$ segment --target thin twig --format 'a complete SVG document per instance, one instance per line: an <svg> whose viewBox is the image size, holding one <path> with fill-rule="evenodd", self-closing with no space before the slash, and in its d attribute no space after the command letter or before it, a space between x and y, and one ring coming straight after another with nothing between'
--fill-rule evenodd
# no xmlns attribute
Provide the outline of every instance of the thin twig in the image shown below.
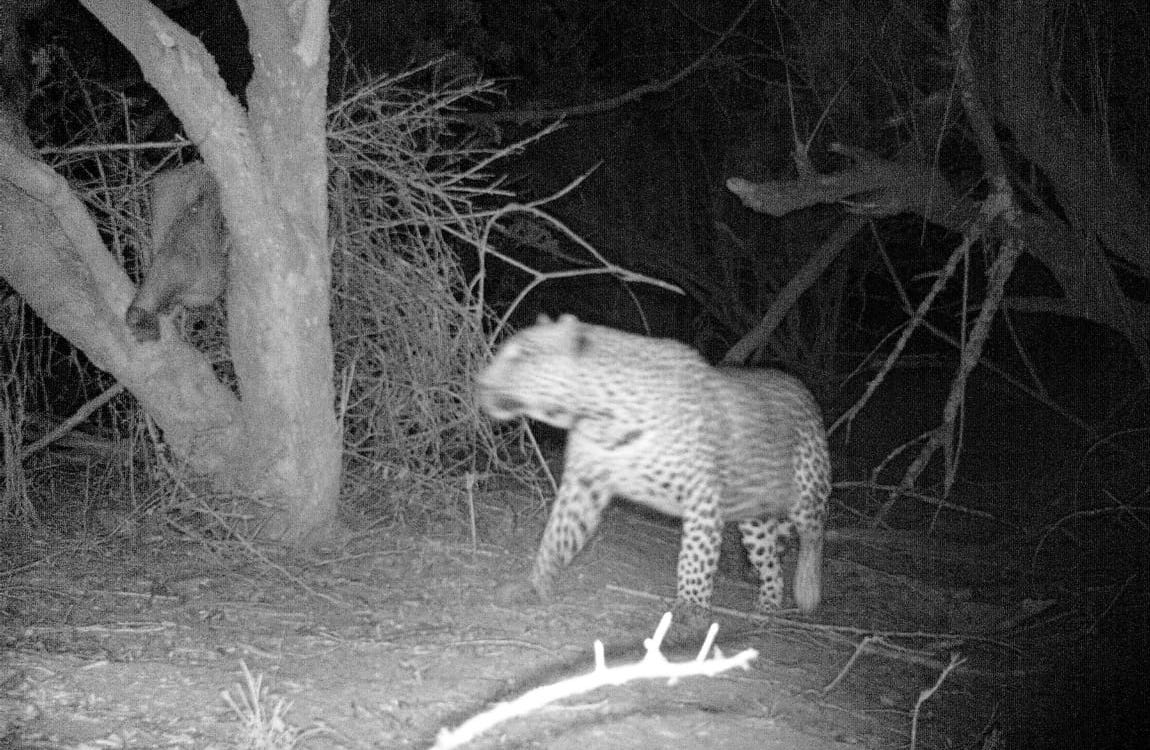
<svg viewBox="0 0 1150 750"><path fill-rule="evenodd" d="M464 122L479 124L483 123L512 122L519 124L601 114L638 100L647 95L667 91L691 75L727 41L759 0L750 0L727 28L712 45L687 66L674 75L664 80L642 85L609 99L574 106L542 109L532 109L461 115L456 118Z"/></svg>
<svg viewBox="0 0 1150 750"><path fill-rule="evenodd" d="M860 642L846 663L834 679L821 690L822 695L828 695L849 672L851 668L858 659L866 650L868 646L876 641L880 640L878 636L868 635Z"/></svg>
<svg viewBox="0 0 1150 750"><path fill-rule="evenodd" d="M917 729L921 706L928 699L936 692L950 673L964 663L967 660L956 653L951 655L950 663L944 668L932 686L920 692L913 710L910 749L915 750L917 741Z"/></svg>
<svg viewBox="0 0 1150 750"><path fill-rule="evenodd" d="M873 654L889 659L915 665L934 670L942 669L945 665L925 651L905 648L892 643L890 639L905 639L984 644L1017 654L1018 648L1002 640L966 633L934 633L923 631L882 631L788 619L781 614L797 610L779 610L780 614L769 615L749 613L713 605L709 609L716 614L756 623L769 624L772 632L778 632L781 626L800 631L820 634L835 642L855 648L857 638L875 637L869 645ZM1007 677L1020 678L1028 676L1032 672L1024 669L986 669L967 666L961 671L965 674L996 679ZM667 604L671 598L610 584L605 589L638 598Z"/></svg>
<svg viewBox="0 0 1150 750"><path fill-rule="evenodd" d="M39 439L21 449L19 457L22 461L64 436L85 420L93 413L126 389L122 384L116 383L101 394L84 404L70 417L62 422Z"/></svg>

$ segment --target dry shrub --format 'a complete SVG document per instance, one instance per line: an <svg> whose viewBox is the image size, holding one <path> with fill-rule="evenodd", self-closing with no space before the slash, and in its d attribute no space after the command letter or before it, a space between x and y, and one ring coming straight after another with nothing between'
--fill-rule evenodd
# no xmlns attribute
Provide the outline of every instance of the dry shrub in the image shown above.
<svg viewBox="0 0 1150 750"><path fill-rule="evenodd" d="M489 93L486 84L462 84L426 91L404 86L411 77L427 73L426 68L399 78L374 80L354 91L334 107L329 129L332 176L330 191L333 268L332 322L345 442L345 507L353 513L362 510L388 521L463 519L474 481L510 455L524 457L521 425L497 434L479 412L472 393L475 377L490 355L483 307L461 262L481 250L487 218L510 197L484 169L505 153L464 141L448 131L457 103Z"/></svg>
<svg viewBox="0 0 1150 750"><path fill-rule="evenodd" d="M398 77L372 80L357 87L331 109L329 130L333 332L340 417L345 436L345 510L386 522L466 519L477 483L497 466L527 481L535 473L521 424L496 429L479 414L471 392L474 376L490 355L484 307L474 294L462 261L476 257L499 207L511 200L486 168L518 147L500 150L461 140L451 116L460 102L488 94L487 84L465 84L427 89L436 72L428 66ZM25 410L49 414L58 422L115 383L41 326L31 341L27 325L5 326L4 358L22 363L20 373L4 381L5 479L2 497L6 519L29 521L55 501L43 495L57 493L70 507L50 510L48 515L71 516L69 526L114 503L113 524L149 512L180 532L217 540L252 531L232 513L233 498L213 496L164 454L161 437L124 393L92 418L123 441L119 467L89 467L62 492L54 454L44 453L48 471L37 472L44 491L28 494L17 434ZM89 207L110 249L137 280L148 241L147 182L155 172L194 156L181 142L142 149L133 145L127 106L112 93L99 91L84 101L93 124L85 130L90 144L52 150L48 162L67 177ZM222 380L233 380L222 304L211 309L184 313L182 332L209 358ZM65 391L73 396L64 400L44 396Z"/></svg>

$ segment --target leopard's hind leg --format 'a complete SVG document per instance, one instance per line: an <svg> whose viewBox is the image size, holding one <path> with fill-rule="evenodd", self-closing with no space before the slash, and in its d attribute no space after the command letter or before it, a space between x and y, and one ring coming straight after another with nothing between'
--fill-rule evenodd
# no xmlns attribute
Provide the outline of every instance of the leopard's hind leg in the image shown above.
<svg viewBox="0 0 1150 750"><path fill-rule="evenodd" d="M767 612L781 608L783 603L784 583L782 573L782 540L791 533L791 522L775 518L754 518L740 521L738 525L750 561L757 571L760 579L760 587L756 609L761 612Z"/></svg>

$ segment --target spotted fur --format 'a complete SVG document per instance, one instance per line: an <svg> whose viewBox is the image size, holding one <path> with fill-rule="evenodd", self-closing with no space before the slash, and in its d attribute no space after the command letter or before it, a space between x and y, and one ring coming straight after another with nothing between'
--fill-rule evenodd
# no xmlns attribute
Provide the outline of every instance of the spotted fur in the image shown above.
<svg viewBox="0 0 1150 750"><path fill-rule="evenodd" d="M830 487L830 468L822 417L811 395L797 379L776 370L710 367L695 350L674 340L653 339L581 322L567 314L553 322L545 317L506 341L478 380L479 402L492 417L502 420L525 416L568 430L565 470L530 578L541 598L549 597L556 576L592 537L610 500L618 495L684 520L677 572L677 603L707 608L711 600L724 522L737 521L751 560L762 579L757 608L767 610L782 606L781 541L794 532L801 543L793 591L800 610L813 610L820 601L824 515Z"/></svg>

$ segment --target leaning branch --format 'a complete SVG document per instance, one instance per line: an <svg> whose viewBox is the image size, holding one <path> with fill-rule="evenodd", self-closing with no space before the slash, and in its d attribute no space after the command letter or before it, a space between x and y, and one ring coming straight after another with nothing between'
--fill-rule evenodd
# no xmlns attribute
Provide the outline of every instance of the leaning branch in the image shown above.
<svg viewBox="0 0 1150 750"><path fill-rule="evenodd" d="M916 213L933 222L954 230L961 230L979 213L977 204L963 199L955 193L941 173L930 165L908 159L897 161L885 159L859 148L835 142L828 149L853 160L854 166L828 174L811 173L797 180L753 182L737 177L728 178L725 186L752 210L778 217L802 209L824 204L842 204L854 213L871 217L884 217L906 212Z"/></svg>

